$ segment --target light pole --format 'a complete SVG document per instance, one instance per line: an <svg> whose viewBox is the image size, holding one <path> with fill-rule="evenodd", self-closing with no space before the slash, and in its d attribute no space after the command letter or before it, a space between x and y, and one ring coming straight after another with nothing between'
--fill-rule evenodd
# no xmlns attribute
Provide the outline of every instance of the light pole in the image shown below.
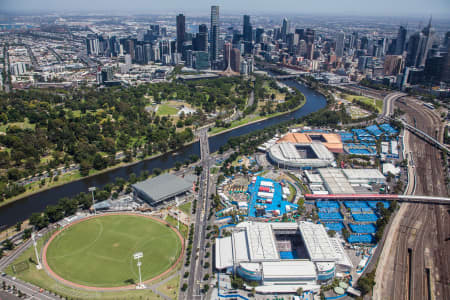
<svg viewBox="0 0 450 300"><path fill-rule="evenodd" d="M43 268L42 267L39 257L37 249L37 244L35 238L35 234L33 231L31 236L33 243L37 262L36 268L39 270Z"/></svg>
<svg viewBox="0 0 450 300"><path fill-rule="evenodd" d="M91 187L88 189L92 194L92 203L94 211L94 215L96 215L95 202L94 193L96 189L96 187Z"/></svg>
<svg viewBox="0 0 450 300"><path fill-rule="evenodd" d="M139 285L136 286L137 289L142 289L146 287L142 284L141 271L141 267L142 263L141 263L140 259L143 258L143 254L142 252L138 252L133 255L134 260L137 260L137 263L139 275Z"/></svg>
<svg viewBox="0 0 450 300"><path fill-rule="evenodd" d="M178 197L175 198L177 211L176 214L177 212L177 228L179 231L179 212L178 207L179 203L178 201Z"/></svg>

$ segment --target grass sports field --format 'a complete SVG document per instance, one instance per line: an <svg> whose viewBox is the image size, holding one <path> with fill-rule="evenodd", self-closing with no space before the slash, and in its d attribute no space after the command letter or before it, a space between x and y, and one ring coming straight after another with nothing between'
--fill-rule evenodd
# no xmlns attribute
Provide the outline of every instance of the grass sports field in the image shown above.
<svg viewBox="0 0 450 300"><path fill-rule="evenodd" d="M180 255L182 242L174 231L166 225L157 221L137 215L105 215L100 217L89 219L69 227L56 236L50 243L47 249L46 256L48 264L52 271L64 279L77 284L95 287L117 287L133 284L139 282L138 269L132 255L137 252L143 252L141 271L143 281L150 279L162 273L171 267Z"/></svg>

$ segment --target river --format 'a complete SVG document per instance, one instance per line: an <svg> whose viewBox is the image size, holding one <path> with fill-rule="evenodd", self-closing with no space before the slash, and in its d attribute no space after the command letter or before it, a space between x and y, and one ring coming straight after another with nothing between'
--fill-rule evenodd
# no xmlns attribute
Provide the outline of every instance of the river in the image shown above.
<svg viewBox="0 0 450 300"><path fill-rule="evenodd" d="M173 167L176 161L183 162L188 159L190 155L195 154L200 156L199 142L196 142L179 150L176 155L169 153L153 159L145 160L133 165L119 168L87 178L49 189L30 196L25 197L0 208L0 228L13 225L28 218L34 212L39 212L44 210L46 206L56 204L61 197L71 197L81 192L88 192L88 187L95 186L100 188L108 183L112 182L118 177L127 178L132 173L139 175L141 171L147 170L151 172L154 168L167 169ZM295 118L299 118L316 111L326 106L326 100L322 94L318 93L304 85L292 80L284 82L289 86L298 88L306 97L306 103L299 109L291 113L265 120L245 126L214 136L209 139L211 153L216 151L227 142L229 138L246 134L256 130L261 129Z"/></svg>

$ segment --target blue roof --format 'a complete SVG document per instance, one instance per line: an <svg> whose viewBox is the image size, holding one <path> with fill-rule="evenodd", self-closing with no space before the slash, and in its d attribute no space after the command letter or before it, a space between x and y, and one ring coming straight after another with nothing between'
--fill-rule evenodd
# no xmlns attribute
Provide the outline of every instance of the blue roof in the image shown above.
<svg viewBox="0 0 450 300"><path fill-rule="evenodd" d="M378 127L377 125L372 125L367 127L366 126L366 130L373 135L377 137L381 136L383 133Z"/></svg>

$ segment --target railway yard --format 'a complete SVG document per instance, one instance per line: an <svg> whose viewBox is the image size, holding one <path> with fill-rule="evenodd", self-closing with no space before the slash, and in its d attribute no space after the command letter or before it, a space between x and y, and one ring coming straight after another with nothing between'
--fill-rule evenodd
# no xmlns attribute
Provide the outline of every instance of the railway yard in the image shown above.
<svg viewBox="0 0 450 300"><path fill-rule="evenodd" d="M450 299L450 266L449 261L450 245L449 241L450 229L448 225L450 221L448 206L438 205L412 204L403 204L389 232L393 241L391 247L385 247L386 261L382 259L377 274L377 284L372 298L376 299ZM407 153L415 171L415 183L407 192L422 195L447 196L447 190L444 178L444 171L442 158L439 150L413 134L406 131L405 135ZM396 102L396 106L405 112L404 120L442 142L444 129L439 115L422 104L411 98L404 98Z"/></svg>

